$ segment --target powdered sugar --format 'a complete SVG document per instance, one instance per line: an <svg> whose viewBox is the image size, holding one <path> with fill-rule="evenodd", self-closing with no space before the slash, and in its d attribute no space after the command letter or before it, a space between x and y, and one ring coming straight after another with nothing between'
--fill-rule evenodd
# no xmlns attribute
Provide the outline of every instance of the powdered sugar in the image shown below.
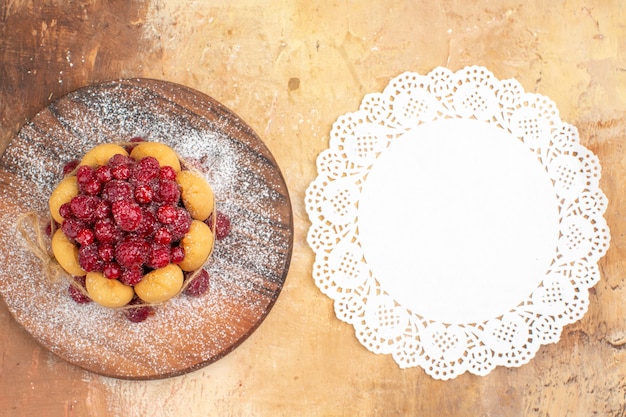
<svg viewBox="0 0 626 417"><path fill-rule="evenodd" d="M0 291L16 320L44 345L69 361L93 371L107 375L132 378L151 378L172 375L196 368L217 359L239 344L267 315L283 284L291 255L292 230L290 202L284 181L269 152L244 124L227 111L200 94L165 83L135 80L85 88L55 102L26 125L7 149L0 162L6 173L0 186L0 198L8 204L0 219L0 239L7 263L1 274ZM202 297L194 298L181 295L158 307L156 315L141 323L131 323L118 311L107 309L92 303L78 306L67 294L67 284L64 280L52 282L42 273L41 262L18 242L14 220L22 212L34 210L44 218L47 214L47 197L60 179L63 163L80 157L98 143L126 141L135 135L168 144L184 159L204 174L214 189L218 209L232 217L232 231L226 239L218 242L211 258L205 266L211 277L210 291Z"/></svg>

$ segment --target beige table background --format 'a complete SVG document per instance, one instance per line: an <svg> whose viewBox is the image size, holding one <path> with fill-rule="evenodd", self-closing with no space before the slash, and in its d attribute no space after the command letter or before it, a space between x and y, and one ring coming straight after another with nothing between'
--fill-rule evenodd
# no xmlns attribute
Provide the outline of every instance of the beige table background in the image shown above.
<svg viewBox="0 0 626 417"><path fill-rule="evenodd" d="M50 355L13 321L4 304L0 302L0 416L578 416L624 416L626 412L626 345L624 200L626 125L626 4L622 0L532 1L511 0L495 1L252 1L114 0L108 1L4 0L0 5L0 151L4 150L21 125L49 102L85 84L125 77L148 77L177 82L209 94L235 111L259 133L281 166L291 193L295 218L295 237L292 264L284 289L269 317L243 345L221 360L199 371L171 379L139 382L110 379L85 372ZM473 64L486 66L500 79L515 77L529 91L547 95L556 102L563 120L579 127L582 143L599 156L603 169L601 186L611 201L606 215L612 234L612 247L601 262L602 281L591 290L589 313L579 322L565 328L559 343L542 347L531 362L519 368L498 368L486 377L465 374L451 381L434 381L419 368L400 370L389 356L375 356L358 343L351 327L335 318L331 300L319 293L311 277L313 254L304 241L309 224L303 204L305 189L316 174L314 159L327 145L331 125L340 114L356 110L364 94L381 90L391 78L406 70L425 73L440 65L454 70Z"/></svg>

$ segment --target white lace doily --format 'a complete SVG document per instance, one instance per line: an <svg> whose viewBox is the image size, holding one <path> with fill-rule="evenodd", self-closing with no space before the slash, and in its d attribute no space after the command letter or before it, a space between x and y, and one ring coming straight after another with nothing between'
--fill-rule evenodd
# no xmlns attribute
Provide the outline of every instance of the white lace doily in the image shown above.
<svg viewBox="0 0 626 417"><path fill-rule="evenodd" d="M334 300L336 317L354 326L357 339L372 352L390 354L401 368L419 366L436 379L451 379L467 371L483 376L499 365L513 367L529 362L541 345L557 342L564 326L580 319L588 308L588 291L600 278L597 263L609 247L609 231L603 216L608 201L599 188L600 166L596 156L580 144L576 128L561 121L555 103L543 96L524 92L516 80L498 80L486 68L473 66L455 72L438 67L426 76L410 72L395 77L382 93L367 94L358 111L341 116L332 127L330 145L317 159L318 177L308 186L305 204L312 224L306 239L316 255L313 272L319 290Z"/></svg>

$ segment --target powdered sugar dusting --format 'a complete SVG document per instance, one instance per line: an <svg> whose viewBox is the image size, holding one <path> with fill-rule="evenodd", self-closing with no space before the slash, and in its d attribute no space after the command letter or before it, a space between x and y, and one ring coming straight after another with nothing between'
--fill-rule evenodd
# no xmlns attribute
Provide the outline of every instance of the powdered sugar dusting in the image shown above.
<svg viewBox="0 0 626 417"><path fill-rule="evenodd" d="M90 370L107 375L131 378L153 378L178 374L204 365L226 354L252 332L268 313L282 287L291 256L292 230L290 202L284 181L269 152L242 122L230 113L205 97L178 86L146 80L135 80L85 88L55 102L24 127L0 160L4 173L0 187L0 198L10 203L0 222L0 241L6 258L10 260L1 274L0 291L17 321L45 346L69 361ZM157 308L156 315L140 323L131 323L118 311L107 309L92 303L78 306L67 294L67 283L63 281L52 282L43 275L40 261L27 249L16 243L19 238L15 228L15 217L28 210L34 210L44 217L47 213L47 197L60 179L63 164L72 159L77 159L96 144L128 140L136 135L168 144L184 159L204 174L214 189L218 209L231 217L232 232L224 241L218 241L212 256L205 266L211 277L211 287L208 293L198 299L182 295Z"/></svg>

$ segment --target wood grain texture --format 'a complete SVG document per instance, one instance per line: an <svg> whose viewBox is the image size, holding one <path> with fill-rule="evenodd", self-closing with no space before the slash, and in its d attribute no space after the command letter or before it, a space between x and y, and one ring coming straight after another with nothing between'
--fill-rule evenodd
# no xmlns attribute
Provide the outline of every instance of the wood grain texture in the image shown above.
<svg viewBox="0 0 626 417"><path fill-rule="evenodd" d="M106 80L139 76L177 82L209 94L236 112L260 135L283 171L294 209L294 250L288 279L269 317L237 350L201 370L165 380L139 382L104 378L79 369L46 352L12 320L0 302L0 393L0 415L10 417L91 415L96 416L409 416L624 416L626 357L625 213L626 147L626 7L622 0L527 1L397 0L329 2L258 0L196 2L184 0L33 2L29 0L14 0L0 4L0 145L5 147L23 123L56 98L79 87ZM440 64L454 70L473 64L486 66L499 79L515 77L527 91L544 94L556 102L562 120L579 128L582 143L599 157L602 168L601 187L610 199L606 217L612 232L611 248L600 264L602 279L591 292L589 310L582 320L565 328L559 343L542 347L534 359L520 368L497 369L486 377L463 375L452 381L435 381L418 369L400 370L389 357L373 355L358 343L351 327L335 319L332 302L320 293L311 279L313 255L305 240L309 224L303 205L305 188L316 177L315 157L328 146L330 127L339 115L356 110L365 93L380 91L391 78L406 70L426 73Z"/></svg>
<svg viewBox="0 0 626 417"><path fill-rule="evenodd" d="M101 308L89 309L72 304L60 309L68 300L68 292L37 270L38 260L31 257L33 265L22 264L18 270L5 269L0 286L0 293L18 322L46 347L61 357L92 372L120 378L141 379L169 377L197 369L223 357L247 338L269 313L283 286L291 258L293 235L293 224L289 195L280 170L271 154L252 129L223 105L205 95L180 85L156 80L135 79L112 82L79 89L53 102L22 128L0 159L0 170L15 179L3 181L3 199L15 202L14 207L4 206L9 214L3 225L28 210L48 206L45 197L61 178L59 170L65 162L80 157L83 152L99 143L122 142L136 136L165 143L177 150L185 160L204 172L215 191L218 209L228 214L232 222L231 235L217 243L207 266L211 279L211 289L192 306L182 303L184 295L157 307L155 316L137 325L124 320L120 312ZM4 257L14 257L18 236L8 233L3 235ZM44 317L37 313L50 310L50 314Z"/></svg>

